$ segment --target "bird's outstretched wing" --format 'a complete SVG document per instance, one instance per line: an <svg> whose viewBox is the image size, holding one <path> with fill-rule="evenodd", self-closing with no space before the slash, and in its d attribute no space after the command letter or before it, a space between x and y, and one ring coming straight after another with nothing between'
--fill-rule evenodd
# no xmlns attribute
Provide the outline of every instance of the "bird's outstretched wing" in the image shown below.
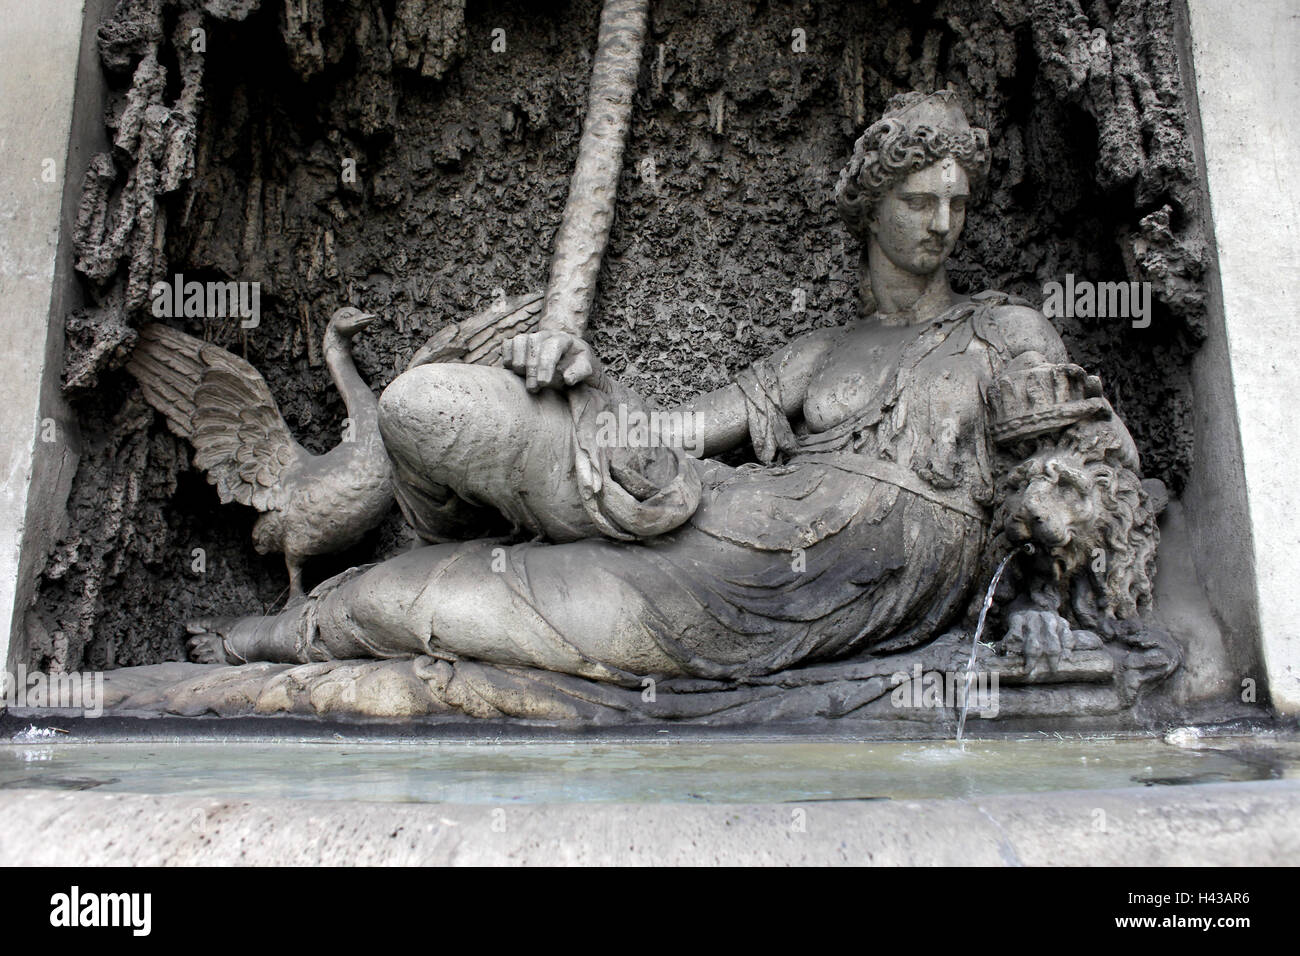
<svg viewBox="0 0 1300 956"><path fill-rule="evenodd" d="M501 344L507 338L536 330L544 304L544 293L537 292L506 299L485 311L458 323L450 323L437 331L415 354L408 365L408 370L423 364L452 361L495 366L502 365Z"/></svg>
<svg viewBox="0 0 1300 956"><path fill-rule="evenodd" d="M147 402L165 417L171 431L194 444L194 464L206 472L224 504L234 500L264 512L280 506L285 492L280 479L292 465L310 455L292 437L262 376L247 362L222 348L161 325L151 323L140 330L138 343L127 368L139 382Z"/></svg>

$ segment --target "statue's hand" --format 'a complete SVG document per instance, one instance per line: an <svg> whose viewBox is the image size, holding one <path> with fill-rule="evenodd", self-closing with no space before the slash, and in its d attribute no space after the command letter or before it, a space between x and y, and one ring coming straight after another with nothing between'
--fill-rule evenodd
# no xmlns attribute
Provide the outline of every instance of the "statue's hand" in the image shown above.
<svg viewBox="0 0 1300 956"><path fill-rule="evenodd" d="M546 330L522 334L505 340L502 347L505 367L524 377L527 389L532 393L541 388L556 388L569 387L592 378L596 374L597 360L590 346L582 339L567 332Z"/></svg>
<svg viewBox="0 0 1300 956"><path fill-rule="evenodd" d="M1101 646L1100 639L1090 632L1073 630L1067 621L1053 611L1031 608L1015 610L1009 616L1009 626L1002 645L1006 652L1023 656L1028 677L1044 676L1058 671L1062 659L1068 660L1074 650L1095 649Z"/></svg>

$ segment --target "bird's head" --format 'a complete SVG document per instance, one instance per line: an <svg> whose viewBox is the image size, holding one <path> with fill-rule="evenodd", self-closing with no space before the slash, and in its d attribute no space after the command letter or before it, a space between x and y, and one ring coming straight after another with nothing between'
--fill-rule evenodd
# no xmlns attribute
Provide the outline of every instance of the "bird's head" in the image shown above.
<svg viewBox="0 0 1300 956"><path fill-rule="evenodd" d="M331 330L348 340L367 327L378 317L374 314L365 312L352 306L346 306L335 311L330 320L327 331Z"/></svg>

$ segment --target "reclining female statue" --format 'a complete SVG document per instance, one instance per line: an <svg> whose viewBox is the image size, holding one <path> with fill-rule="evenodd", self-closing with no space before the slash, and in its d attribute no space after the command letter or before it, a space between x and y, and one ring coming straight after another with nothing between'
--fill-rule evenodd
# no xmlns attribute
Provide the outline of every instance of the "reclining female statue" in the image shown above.
<svg viewBox="0 0 1300 956"><path fill-rule="evenodd" d="M1031 369L1072 368L1057 332L1039 311L994 292L964 299L950 289L944 265L962 232L968 200L990 168L987 132L971 127L951 93L903 94L860 138L835 192L840 214L865 247L864 297L875 310L844 327L807 333L742 372L734 383L697 399L666 419L683 423L675 442L648 441L646 432L608 427L650 407L603 373L588 344L564 332L537 331L506 342L503 368L458 364L420 365L393 380L380 401L380 427L395 470L402 512L428 545L335 577L277 615L191 624L191 654L197 661L310 661L419 655L539 668L634 686L644 675L742 680L818 660L912 648L937 636L964 611L989 564L999 450L990 394L1002 377ZM749 440L759 461L735 468L709 458ZM461 540L494 524L534 537ZM704 458L686 454L694 434Z"/></svg>

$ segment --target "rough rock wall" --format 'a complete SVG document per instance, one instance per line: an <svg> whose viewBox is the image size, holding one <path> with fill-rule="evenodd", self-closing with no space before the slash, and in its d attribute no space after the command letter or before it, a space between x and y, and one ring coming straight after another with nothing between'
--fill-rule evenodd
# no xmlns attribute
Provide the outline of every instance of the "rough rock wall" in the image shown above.
<svg viewBox="0 0 1300 956"><path fill-rule="evenodd" d="M251 510L217 505L215 492L188 464L191 450L167 433L121 368L148 313L150 284L172 276L261 282L262 324L244 332L235 320L173 321L249 358L265 375L291 429L313 452L337 442L344 410L322 364L319 339L330 310L349 301L384 315L356 344L358 367L378 391L436 327L485 308L495 296L541 289L576 150L599 13L599 0L142 0L122 0L100 30L101 57L114 92L106 120L115 148L91 164L76 230L77 265L97 304L69 318L65 387L80 416L85 449L70 503L69 533L51 555L29 623L33 664L63 668L111 666L182 658L184 617L268 608L283 600L285 575L278 557L258 558L250 546ZM1202 336L1205 241L1176 57L1171 0L825 0L805 3L655 0L609 253L589 334L612 372L666 401L722 385L736 369L802 331L854 315L860 250L837 223L830 191L858 133L896 91L953 87L995 143L990 190L971 214L952 277L960 289L1001 288L1041 301L1043 284L1071 273L1094 281L1151 280L1157 302L1151 328L1135 331L1127 320L1058 320L1074 358L1099 373L1142 449L1147 472L1181 489L1190 456L1188 363ZM411 542L396 513L356 549L309 565L308 583ZM794 312L795 289L803 290L807 310Z"/></svg>

